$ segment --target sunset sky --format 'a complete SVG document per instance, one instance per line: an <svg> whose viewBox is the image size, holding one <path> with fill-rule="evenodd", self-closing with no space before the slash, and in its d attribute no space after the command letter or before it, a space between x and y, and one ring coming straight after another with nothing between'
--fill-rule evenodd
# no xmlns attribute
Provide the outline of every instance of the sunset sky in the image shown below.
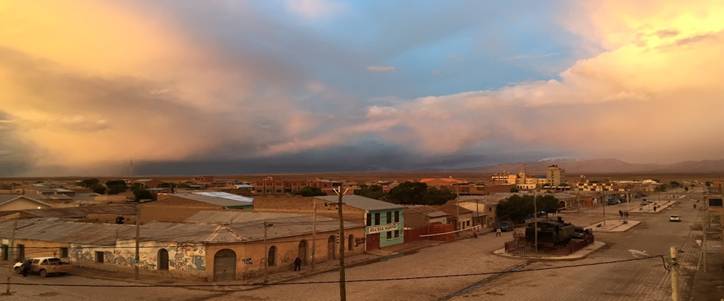
<svg viewBox="0 0 724 301"><path fill-rule="evenodd" d="M269 171L370 170L478 166L487 164L557 157L584 158L617 158L633 162L662 163L687 160L724 159L724 1L328 1L322 0L266 1L29 1L0 1L0 176L119 174L132 159L142 173L195 173Z"/></svg>

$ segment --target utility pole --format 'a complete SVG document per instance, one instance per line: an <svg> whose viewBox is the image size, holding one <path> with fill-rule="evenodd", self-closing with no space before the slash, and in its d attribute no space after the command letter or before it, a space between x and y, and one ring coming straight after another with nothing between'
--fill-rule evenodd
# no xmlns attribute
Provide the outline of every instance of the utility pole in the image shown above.
<svg viewBox="0 0 724 301"><path fill-rule="evenodd" d="M317 215L316 217L317 211L317 205L316 198L313 198L313 214L312 235L312 240L311 261L311 270L314 271L315 265L316 243L316 231Z"/></svg>
<svg viewBox="0 0 724 301"><path fill-rule="evenodd" d="M338 196L338 201L337 205L339 222L339 237L340 269L339 281L340 297L340 301L346 301L346 283L345 264L344 255L345 257L344 238L344 231L343 208L343 197L347 190L342 191L342 186L341 184L334 190Z"/></svg>
<svg viewBox="0 0 724 301"><path fill-rule="evenodd" d="M537 206L537 190L534 190L534 197L533 201L534 209L534 241L536 255L538 252L538 230L537 213L538 215Z"/></svg>
<svg viewBox="0 0 724 301"><path fill-rule="evenodd" d="M134 279L139 281L139 277L140 251L140 246L139 242L140 236L140 199L135 204L135 226L136 230L135 237L135 249L134 272Z"/></svg>
<svg viewBox="0 0 724 301"><path fill-rule="evenodd" d="M671 265L670 263L671 275L672 301L680 301L679 288L679 278L678 261L677 256L678 251L676 247L672 246L670 249Z"/></svg>
<svg viewBox="0 0 724 301"><path fill-rule="evenodd" d="M18 219L15 219L13 225L12 231L11 234L10 245L8 249L8 254L3 254L8 256L8 260L12 260L10 255L14 256L16 255L16 251L12 251L14 247L16 230L17 229ZM6 287L6 291L4 295L9 296L12 294L10 287L10 281L11 277L7 275L6 283L7 283ZM10 272L12 273L13 269L13 265L9 265Z"/></svg>
<svg viewBox="0 0 724 301"><path fill-rule="evenodd" d="M604 185L602 193L602 201L603 207L602 205L603 211L603 224L605 227L606 223L606 213L605 211L607 203L607 198L606 189Z"/></svg>
<svg viewBox="0 0 724 301"><path fill-rule="evenodd" d="M459 198L456 198L456 219L458 227L457 227L458 229L456 230L462 230L462 225L460 221L459 214ZM459 232L458 235L460 234Z"/></svg>
<svg viewBox="0 0 724 301"><path fill-rule="evenodd" d="M266 283L268 279L268 262L269 260L268 255L269 251L268 249L267 234L267 230L270 225L265 221L263 221L263 228L264 232L263 241L265 253L263 259L264 257L264 283Z"/></svg>
<svg viewBox="0 0 724 301"><path fill-rule="evenodd" d="M479 199L476 198L476 225L479 226L480 226L478 229L479 231L481 228L481 225L479 215Z"/></svg>

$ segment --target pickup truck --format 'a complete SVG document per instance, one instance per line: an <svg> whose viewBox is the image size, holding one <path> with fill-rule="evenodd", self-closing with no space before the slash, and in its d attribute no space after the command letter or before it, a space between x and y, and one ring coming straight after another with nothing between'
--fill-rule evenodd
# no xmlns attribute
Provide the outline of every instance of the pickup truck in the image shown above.
<svg viewBox="0 0 724 301"><path fill-rule="evenodd" d="M69 263L63 262L60 258L54 257L39 257L30 259L31 263L31 268L30 272L39 274L42 278L52 274L55 275L66 274L71 271L72 267ZM18 262L13 266L13 270L17 273L21 273L21 268L22 262Z"/></svg>

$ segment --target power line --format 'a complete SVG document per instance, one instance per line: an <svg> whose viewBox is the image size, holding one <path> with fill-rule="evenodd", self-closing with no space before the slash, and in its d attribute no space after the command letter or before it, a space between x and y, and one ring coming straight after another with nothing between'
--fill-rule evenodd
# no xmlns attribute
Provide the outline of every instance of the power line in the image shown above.
<svg viewBox="0 0 724 301"><path fill-rule="evenodd" d="M495 275L563 269L582 267L614 264L647 260L656 258L660 258L664 264L665 260L664 255L656 255L645 257L588 263L560 266L523 269L516 269L500 271L470 273L450 274L398 277L355 279L347 279L345 283L380 282L387 281L402 281L432 279ZM239 284L155 284L151 285L135 284L101 285L90 284L36 283L22 283L10 282L9 285L30 286L69 287L90 287L113 288L188 288L211 287L217 288L230 287L246 287L269 286L294 285L329 284L337 284L341 281L335 280L326 280L324 281L310 281L290 282L268 283L259 282L255 283Z"/></svg>

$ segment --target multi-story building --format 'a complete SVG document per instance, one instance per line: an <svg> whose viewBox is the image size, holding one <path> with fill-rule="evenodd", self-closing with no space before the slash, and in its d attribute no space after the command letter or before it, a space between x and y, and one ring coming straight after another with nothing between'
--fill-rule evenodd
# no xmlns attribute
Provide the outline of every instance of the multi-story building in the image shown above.
<svg viewBox="0 0 724 301"><path fill-rule="evenodd" d="M404 225L403 206L361 196L355 195L346 195L343 199L344 204L348 207L355 208L364 212L366 250L376 249L399 244L404 243ZM329 203L333 203L337 201L337 196L322 196L317 198Z"/></svg>
<svg viewBox="0 0 724 301"><path fill-rule="evenodd" d="M253 183L254 192L261 195L274 194L294 194L300 192L303 188L308 187L319 188L324 192L330 194L333 192L333 188L339 185L340 181L324 179L282 179L271 177L266 177Z"/></svg>
<svg viewBox="0 0 724 301"><path fill-rule="evenodd" d="M565 170L554 164L555 165L552 165L548 166L546 180L547 178L547 184L548 184L555 187L561 186L565 181Z"/></svg>
<svg viewBox="0 0 724 301"><path fill-rule="evenodd" d="M608 182L590 181L582 175L578 182L576 183L575 188L577 191L592 192L617 191L613 182Z"/></svg>

